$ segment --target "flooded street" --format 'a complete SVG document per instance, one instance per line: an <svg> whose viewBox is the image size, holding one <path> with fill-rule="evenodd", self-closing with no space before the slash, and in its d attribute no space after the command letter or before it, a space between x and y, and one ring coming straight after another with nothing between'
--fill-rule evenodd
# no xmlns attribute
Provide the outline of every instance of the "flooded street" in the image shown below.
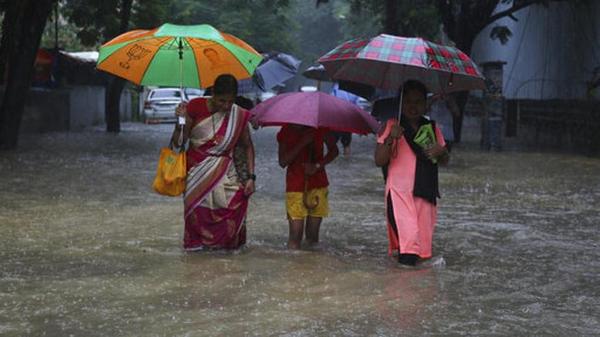
<svg viewBox="0 0 600 337"><path fill-rule="evenodd" d="M257 130L253 135L257 153L257 193L252 197L248 217L248 244L240 251L187 253L182 250L183 207L181 198L162 197L151 190L160 147L167 143L173 125L146 125L131 123L118 135L106 134L101 127L80 133L57 133L21 136L19 150L0 154L0 336L449 336L600 336L600 158L541 152L482 152L467 144L455 149L449 166L440 170L441 195L438 226L434 238L434 261L417 269L404 268L388 257L381 172L373 163L374 137L354 137L351 157L340 157L329 166L331 216L323 221L320 248L291 253L285 249L288 231L284 207L284 170L277 165L276 127Z"/></svg>

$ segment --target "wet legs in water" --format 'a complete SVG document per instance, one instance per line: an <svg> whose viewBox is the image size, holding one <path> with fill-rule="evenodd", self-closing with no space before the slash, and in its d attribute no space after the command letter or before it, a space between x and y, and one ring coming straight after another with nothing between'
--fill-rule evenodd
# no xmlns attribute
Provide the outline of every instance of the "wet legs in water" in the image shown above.
<svg viewBox="0 0 600 337"><path fill-rule="evenodd" d="M343 152L344 156L346 156L350 155L350 147L352 139L352 134L348 132L336 132L335 134L336 138L336 142L340 141L343 147Z"/></svg>
<svg viewBox="0 0 600 337"><path fill-rule="evenodd" d="M304 219L296 219L298 220L289 219L289 239L287 245L288 249L300 249L303 236L305 236L307 245L316 245L319 241L319 237L320 225L322 221L322 217L313 217L309 216Z"/></svg>

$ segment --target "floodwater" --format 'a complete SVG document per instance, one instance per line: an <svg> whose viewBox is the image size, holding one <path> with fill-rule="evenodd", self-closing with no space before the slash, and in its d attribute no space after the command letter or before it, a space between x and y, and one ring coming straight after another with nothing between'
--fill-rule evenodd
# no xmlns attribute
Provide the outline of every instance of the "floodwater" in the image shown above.
<svg viewBox="0 0 600 337"><path fill-rule="evenodd" d="M433 261L415 269L399 266L388 256L383 203L383 183L380 171L372 163L373 137L354 137L352 156L339 158L327 168L331 179L330 196L331 217L323 222L321 246L315 249L293 252L286 251L287 227L283 202L284 176L276 161L275 127L256 131L258 191L252 199L248 219L248 244L238 251L185 253L181 248L183 222L181 199L157 195L150 190L160 146L167 143L172 125L125 124L121 135L109 135L99 128L77 133L58 133L22 136L19 150L0 154L0 336L506 336L600 336L600 158L539 152L506 151L499 153L481 152L468 144L454 150L451 164L440 171L441 197Z"/></svg>

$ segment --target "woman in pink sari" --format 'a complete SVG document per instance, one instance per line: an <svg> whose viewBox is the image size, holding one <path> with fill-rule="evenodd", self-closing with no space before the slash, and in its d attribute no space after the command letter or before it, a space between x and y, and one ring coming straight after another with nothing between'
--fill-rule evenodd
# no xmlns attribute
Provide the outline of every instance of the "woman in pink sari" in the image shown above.
<svg viewBox="0 0 600 337"><path fill-rule="evenodd" d="M185 221L184 248L191 251L207 248L217 248L236 249L246 242L245 220L249 197L254 191L254 150L248 127L249 112L234 104L237 93L237 80L227 73L217 78L213 87L213 96L209 98L201 97L191 100L187 105L183 104L177 109L178 116L185 116L186 122L184 127L177 126L173 135L174 143L179 145L180 135L183 131L183 145L189 141L187 153L188 174L184 196L184 217ZM233 151L238 144L245 148L247 159L247 168L250 179L243 183L240 181L233 162Z"/></svg>
<svg viewBox="0 0 600 337"><path fill-rule="evenodd" d="M422 117L426 111L427 89L421 82L408 81L403 85L401 121L390 119L378 136L375 154L376 166L389 166L386 181L386 203L388 222L389 255L398 251L398 263L414 266L420 260L432 257L432 239L437 216L436 200L439 196L437 164L446 164L449 158L441 132L434 122ZM415 136L421 127L430 125L435 134L435 141L426 148L422 147L415 142Z"/></svg>

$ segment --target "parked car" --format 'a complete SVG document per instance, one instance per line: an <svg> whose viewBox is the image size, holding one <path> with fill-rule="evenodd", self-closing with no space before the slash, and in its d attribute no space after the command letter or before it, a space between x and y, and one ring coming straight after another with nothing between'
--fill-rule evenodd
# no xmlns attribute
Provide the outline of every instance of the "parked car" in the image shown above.
<svg viewBox="0 0 600 337"><path fill-rule="evenodd" d="M188 101L198 97L200 97L204 96L204 91L203 89L191 88L184 88L184 91Z"/></svg>
<svg viewBox="0 0 600 337"><path fill-rule="evenodd" d="M175 111L178 104L182 101L188 101L193 98L198 97L203 95L204 91L200 89L188 88L181 89L179 88L157 88L150 91L145 101L144 106L143 118L145 123L158 122L176 122Z"/></svg>

